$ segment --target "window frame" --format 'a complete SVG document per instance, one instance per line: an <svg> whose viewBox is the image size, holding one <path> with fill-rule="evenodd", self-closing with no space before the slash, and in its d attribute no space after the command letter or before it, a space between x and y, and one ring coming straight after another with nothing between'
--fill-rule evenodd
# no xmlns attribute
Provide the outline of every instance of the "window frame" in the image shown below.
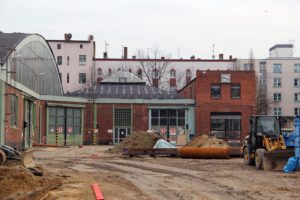
<svg viewBox="0 0 300 200"><path fill-rule="evenodd" d="M10 128L17 128L18 126L18 108L19 110L18 105L18 96L14 94L11 94L10 97Z"/></svg>
<svg viewBox="0 0 300 200"><path fill-rule="evenodd" d="M278 102L282 100L282 94L278 92L274 92L276 93L273 93L273 101L274 101Z"/></svg>
<svg viewBox="0 0 300 200"><path fill-rule="evenodd" d="M78 79L79 83L80 84L86 84L87 80L86 77L86 73L79 73L79 81Z"/></svg>
<svg viewBox="0 0 300 200"><path fill-rule="evenodd" d="M273 73L282 73L282 64L278 63L274 63L273 66Z"/></svg>
<svg viewBox="0 0 300 200"><path fill-rule="evenodd" d="M274 107L273 111L275 116L281 116L282 114L282 108L280 107Z"/></svg>
<svg viewBox="0 0 300 200"><path fill-rule="evenodd" d="M300 64L299 63L295 63L294 66L294 73L300 73Z"/></svg>
<svg viewBox="0 0 300 200"><path fill-rule="evenodd" d="M57 56L57 65L62 65L62 63L63 65L62 56Z"/></svg>
<svg viewBox="0 0 300 200"><path fill-rule="evenodd" d="M231 83L230 86L230 95L232 99L241 99L241 84L237 83ZM238 96L233 96L233 89L237 89L236 88L240 89L238 90L239 92Z"/></svg>
<svg viewBox="0 0 300 200"><path fill-rule="evenodd" d="M278 88L282 87L282 85L281 78L273 78L273 86L274 88Z"/></svg>
<svg viewBox="0 0 300 200"><path fill-rule="evenodd" d="M211 98L214 99L221 99L221 90L222 92L221 88L221 84L217 83L212 83L211 86ZM218 87L219 91L219 96L214 96L213 93L213 87Z"/></svg>
<svg viewBox="0 0 300 200"><path fill-rule="evenodd" d="M87 64L87 60L86 57L88 56L84 55L79 55L79 64L80 66L84 66Z"/></svg>

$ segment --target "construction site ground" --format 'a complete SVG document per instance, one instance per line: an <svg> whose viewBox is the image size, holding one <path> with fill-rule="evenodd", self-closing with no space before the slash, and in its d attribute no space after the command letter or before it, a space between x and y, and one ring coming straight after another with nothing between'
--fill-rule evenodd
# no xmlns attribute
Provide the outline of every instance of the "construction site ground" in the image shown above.
<svg viewBox="0 0 300 200"><path fill-rule="evenodd" d="M20 191L15 195L13 191L7 196L0 196L0 199L59 199L63 200L68 199L95 199L91 185L95 183L99 184L103 193L105 199L111 200L112 199L167 199L178 200L207 199L299 199L300 183L300 172L290 174L286 174L281 171L274 172L258 171L253 167L244 165L242 158L235 158L219 160L215 159L186 159L167 157L160 157L154 158L147 156L143 156L130 158L119 154L113 154L104 152L112 146L83 146L83 148L74 147L64 148L37 148L34 154L34 158L36 163L44 172L43 182L49 183L36 188L30 187ZM22 179L17 179L14 188L18 188L18 181L22 181ZM2 187L5 182L1 182L1 188L6 189ZM13 187L12 182L9 186Z"/></svg>

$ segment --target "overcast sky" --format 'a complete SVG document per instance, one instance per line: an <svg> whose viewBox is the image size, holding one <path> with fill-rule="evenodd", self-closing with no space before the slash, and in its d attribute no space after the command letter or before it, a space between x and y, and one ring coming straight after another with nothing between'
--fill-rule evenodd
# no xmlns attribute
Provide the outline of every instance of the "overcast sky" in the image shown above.
<svg viewBox="0 0 300 200"><path fill-rule="evenodd" d="M215 44L215 54L224 53L225 58L229 55L239 58L248 58L251 47L255 58L264 58L268 56L268 50L273 44L295 42L295 55L300 57L300 0L188 0L57 0L0 0L0 31L5 32L39 33L47 39L63 39L64 33L72 33L74 39L87 39L88 34L93 34L96 41L96 47L97 57L102 57L105 39L109 44L108 55L115 58L121 57L121 48L128 45L130 57L135 54L139 48L146 50L155 46L159 47L165 54L171 54L173 58L178 58L178 52L180 57L187 58L194 54L197 58L212 58L212 45Z"/></svg>

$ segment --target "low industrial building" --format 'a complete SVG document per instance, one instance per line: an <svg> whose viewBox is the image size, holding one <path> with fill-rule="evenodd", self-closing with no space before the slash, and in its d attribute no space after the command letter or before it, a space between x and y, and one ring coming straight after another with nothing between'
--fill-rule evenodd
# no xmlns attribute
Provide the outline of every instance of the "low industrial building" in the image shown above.
<svg viewBox="0 0 300 200"><path fill-rule="evenodd" d="M196 126L195 131L195 135L203 135L203 134L215 136L228 141L231 146L239 147L242 143L242 141L249 131L249 116L256 114L255 105L256 107L255 93L256 95L255 75L255 71L234 71L228 70L222 71L218 70L214 71L210 70L202 71L204 70L197 70L195 79L192 80L189 84L179 91L179 94L186 98L191 98L195 99L195 122Z"/></svg>

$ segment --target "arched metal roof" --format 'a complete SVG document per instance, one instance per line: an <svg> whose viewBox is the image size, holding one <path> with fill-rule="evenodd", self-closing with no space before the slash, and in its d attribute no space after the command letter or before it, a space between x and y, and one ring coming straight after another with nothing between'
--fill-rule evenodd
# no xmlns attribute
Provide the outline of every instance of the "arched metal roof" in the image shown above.
<svg viewBox="0 0 300 200"><path fill-rule="evenodd" d="M6 79L5 81L12 85L16 82L39 94L46 95L55 95L59 96L63 95L63 91L57 65L51 49L45 38L40 35L36 34L14 33L4 33L0 32L0 50L1 72L3 78L3 73L5 73Z"/></svg>

